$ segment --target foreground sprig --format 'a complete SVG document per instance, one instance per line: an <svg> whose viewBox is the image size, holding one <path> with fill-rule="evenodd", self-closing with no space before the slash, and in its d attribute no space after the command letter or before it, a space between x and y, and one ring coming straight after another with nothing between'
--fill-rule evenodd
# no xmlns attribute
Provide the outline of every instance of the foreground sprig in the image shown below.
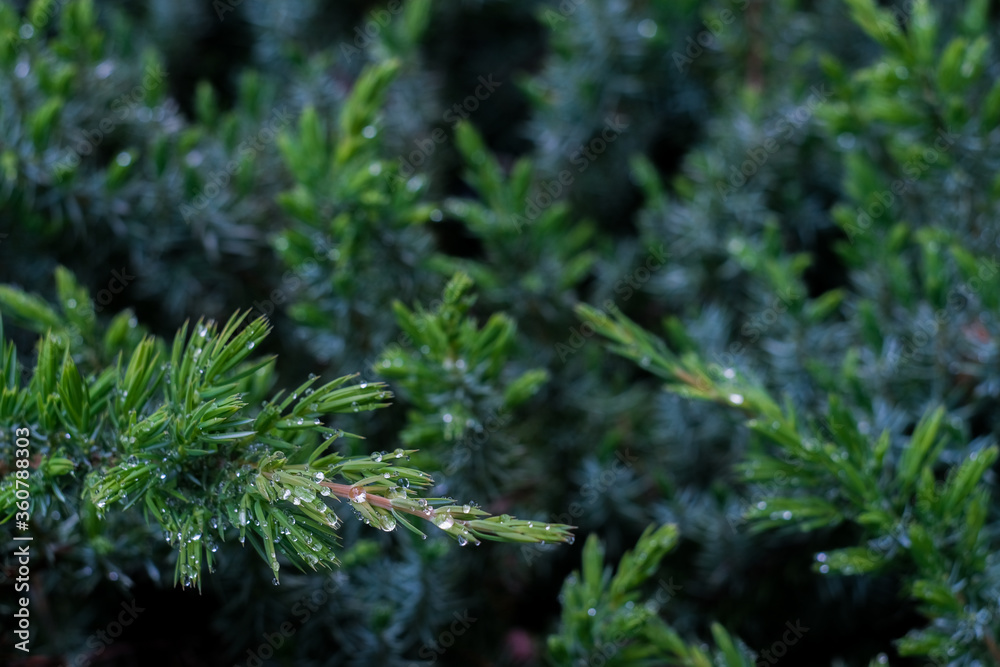
<svg viewBox="0 0 1000 667"><path fill-rule="evenodd" d="M569 526L492 516L472 504L460 505L447 498L418 498L415 493L433 484L428 473L405 465L415 449L348 457L331 449L340 438L360 438L329 425L333 415L387 407L392 395L383 382L352 382L353 374L323 384L313 375L290 392L280 391L263 401L273 380L274 358L256 354L271 329L265 317L248 322L247 313L235 313L223 327L205 319L181 328L170 347L150 335L136 341L120 336L116 363L100 369L99 355L87 354L87 337L67 335L71 322L37 298L8 287L0 296L0 306L46 334L39 342L38 364L32 380L22 389L12 344L3 343L0 423L30 424L40 439L61 444L40 462L31 482L62 497L60 478L70 469L91 469L80 491L100 518L113 509L143 508L147 521L160 525L167 542L178 549L174 583L200 587L203 566L212 571L219 544L238 533L241 543L248 541L271 566L277 583L280 553L301 570L337 565L337 501L348 503L360 520L389 532L401 524L423 536L409 519L427 520L465 544L486 539L515 542L573 542ZM94 309L86 294L72 289L72 304L62 303L63 312ZM9 478L0 480L0 516L10 519Z"/></svg>

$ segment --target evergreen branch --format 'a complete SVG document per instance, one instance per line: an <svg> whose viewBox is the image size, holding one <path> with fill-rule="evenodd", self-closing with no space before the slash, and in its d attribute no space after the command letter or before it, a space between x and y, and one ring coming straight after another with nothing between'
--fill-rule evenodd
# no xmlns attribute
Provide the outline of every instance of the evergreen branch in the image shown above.
<svg viewBox="0 0 1000 667"><path fill-rule="evenodd" d="M485 539L510 542L573 542L570 526L490 516L473 505L457 505L449 498L416 498L411 490L428 488L433 481L424 471L395 464L415 451L398 449L392 454L346 457L328 450L341 436L355 437L325 424L332 415L384 408L393 396L382 382L349 383L353 374L320 385L313 375L290 393L279 391L259 409L248 399L272 374L274 357L253 358L271 328L264 317L246 323L247 313L235 313L221 329L213 320L183 325L168 350L164 342L149 336L135 344L128 363L82 373L73 360L68 342L50 332L63 324L57 313L8 287L0 304L22 304L17 311L46 333L39 343L38 363L27 388L19 390L13 346L2 338L0 425L31 425L37 437L59 445L31 476L40 496L48 486L59 496L60 479L73 467L89 464L91 446L101 451L101 460L85 478L82 491L102 519L112 508L142 507L147 522L160 524L168 543L178 549L174 581L200 588L202 567L214 568L214 554L232 526L271 565L277 583L280 553L299 569L335 566L339 520L326 498L347 499L360 520L390 532L401 522L414 531L403 515L429 520L464 544ZM16 508L11 471L0 471L0 517L8 520ZM0 453L5 453L12 443L0 442Z"/></svg>
<svg viewBox="0 0 1000 667"><path fill-rule="evenodd" d="M811 531L851 520L864 528L871 541L867 547L850 547L817 554L815 569L821 573L859 574L883 568L898 558L909 577L911 596L925 603L924 614L954 628L947 635L932 628L914 631L898 642L903 654L941 656L958 649L955 638L961 631L976 632L989 653L992 636L980 619L966 610L979 608L995 614L998 604L987 585L967 586L984 568L990 544L984 527L989 499L982 480L1000 454L995 444L973 451L964 462L951 468L944 482L935 479L935 467L950 435L943 428L944 408L927 411L896 456L887 430L872 444L862 435L856 421L837 396L831 396L823 423L831 426L826 432L806 433L789 400L783 408L763 389L732 369L711 368L692 353L677 355L663 342L618 312L610 317L591 307L580 305L578 315L611 341L610 350L633 360L668 381L665 388L677 394L738 408L748 418L747 427L779 448L778 456L755 450L747 462L739 466L747 482L766 482L788 493L762 500L745 513L756 531L795 525L802 531ZM816 489L828 489L821 496Z"/></svg>
<svg viewBox="0 0 1000 667"><path fill-rule="evenodd" d="M684 587L661 579L655 595L642 603L641 586L657 572L663 559L678 543L678 531L676 525L668 524L658 527L648 526L633 549L624 554L614 576L604 564L604 549L596 535L591 535L584 546L581 569L568 576L559 595L563 608L558 633L549 636L548 647L555 665L591 664L599 654L602 664L619 666L634 665L677 665L687 667L711 667L716 664L731 667L753 667L753 655L743 644L733 639L721 625L713 622L711 630L719 650L710 653L707 646L687 643L657 613Z"/></svg>
<svg viewBox="0 0 1000 667"><path fill-rule="evenodd" d="M517 458L512 455L514 448L503 436L495 437L489 448L461 446L441 447L462 442L485 432L488 417L511 412L540 390L549 377L545 369L535 368L522 371L512 379L509 375L510 361L516 342L516 322L504 313L494 313L481 328L469 312L476 300L473 279L460 271L448 281L436 308L431 311L418 304L411 310L398 301L393 304L396 319L408 342L408 346L392 346L383 351L373 367L381 376L396 380L402 396L418 409L408 412L408 424L400 435L405 445L423 448L425 456L436 456L457 492L467 492L461 472L475 471L477 483L469 486L496 494L499 478L510 477Z"/></svg>

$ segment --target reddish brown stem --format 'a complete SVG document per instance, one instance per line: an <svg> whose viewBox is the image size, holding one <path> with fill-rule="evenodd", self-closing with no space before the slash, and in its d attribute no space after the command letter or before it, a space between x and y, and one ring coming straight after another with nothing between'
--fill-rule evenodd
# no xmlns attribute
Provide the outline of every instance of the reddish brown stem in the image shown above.
<svg viewBox="0 0 1000 667"><path fill-rule="evenodd" d="M372 493L366 489L365 492L365 501L371 505L377 507L387 510L395 510L403 512L426 519L433 515L435 510L432 507L427 510L417 510L401 506L394 506L391 500L382 496ZM363 488L352 485L324 481L320 483L331 490L334 496L352 501L359 490Z"/></svg>

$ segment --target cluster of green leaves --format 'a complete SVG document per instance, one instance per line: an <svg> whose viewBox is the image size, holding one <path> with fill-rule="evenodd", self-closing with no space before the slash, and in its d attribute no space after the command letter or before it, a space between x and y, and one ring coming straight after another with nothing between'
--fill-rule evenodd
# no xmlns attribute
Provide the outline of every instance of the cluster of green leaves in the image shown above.
<svg viewBox="0 0 1000 667"><path fill-rule="evenodd" d="M0 250L4 266L25 283L44 284L58 262L72 267L83 283L94 287L102 309L109 305L109 297L128 289L130 304L149 302L173 324L190 312L220 313L231 310L220 303L219 292L234 295L240 304L252 304L253 284L244 278L265 264L266 230L277 209L274 197L286 184L272 135L297 114L278 84L252 71L242 72L235 82L235 106L226 111L209 85L199 85L190 118L168 94L172 74L169 63L140 33L133 33L115 7L101 7L101 15L90 0L56 3L34 0L23 17L13 4L0 6L0 125L2 129L0 160L0 225L11 238ZM123 265L136 278L117 292L99 292ZM145 224L154 215L159 224Z"/></svg>
<svg viewBox="0 0 1000 667"><path fill-rule="evenodd" d="M654 275L646 289L669 314L670 373L653 370L655 355L634 352L638 329L617 340L624 353L669 382L671 393L695 396L755 413L754 439L785 438L794 455L772 460L755 446L744 455L742 430L727 435L739 463L733 489L749 497L719 504L716 528L681 502L671 518L705 548L704 572L714 572L749 533L752 544L811 544L824 590L835 573L848 574L853 591L901 575L907 599L934 621L930 628L915 629L896 644L900 652L964 664L998 659L988 625L994 561L986 555L992 536L994 461L997 323L995 142L997 85L985 72L996 55L987 3L897 3L891 6L861 0L816 6L815 13L789 15L765 30L775 47L762 50L767 87L730 98L707 124L704 144L686 156L682 173L666 181L650 161L638 158L632 171L646 193L646 207L637 217L643 240L662 243L672 251L669 269ZM683 414L714 415L710 408L664 401L660 417L666 434ZM722 49L743 50L753 38L735 26L722 34ZM834 525L858 542L856 550L828 548ZM786 77L774 57L780 50L806 74ZM731 538L730 524L752 519L749 530ZM834 34L857 49L830 43L822 33ZM773 399L780 391L790 399L777 410ZM588 311L588 322L612 317ZM760 384L746 385L742 377L758 377ZM756 434L776 423L779 432Z"/></svg>
<svg viewBox="0 0 1000 667"><path fill-rule="evenodd" d="M284 133L278 141L287 167L295 179L295 187L277 197L282 209L296 221L275 237L274 246L284 263L303 278L306 287L288 310L291 317L310 330L309 344L319 359L339 358L348 350L370 359L386 343L392 320L388 312L376 306L398 298L410 299L428 294L426 263L432 251L432 237L426 226L435 208L421 200L426 181L419 175L406 179L399 174L400 166L383 157L380 116L388 88L401 68L398 60L387 60L365 68L339 111L337 127L327 127L315 107L304 108L296 130ZM398 267L398 271L386 273L385 266Z"/></svg>
<svg viewBox="0 0 1000 667"><path fill-rule="evenodd" d="M996 657L996 641L989 621L998 613L995 587L986 573L993 569L991 530L985 530L992 494L983 479L1000 454L997 446L975 441L958 449L968 453L960 464L948 465L940 456L951 439L961 437L960 429L943 427L944 409L940 407L926 413L909 438L894 437L888 429L869 435L872 406L850 408L835 394L829 398L827 410L805 423L790 400L781 405L762 387L731 368L706 363L690 348L676 351L619 313L612 316L581 304L577 313L611 343L611 350L630 359L666 381L666 389L679 395L733 407L748 417L746 425L758 437L758 444L739 468L747 483L772 489L774 493L750 506L745 516L755 530L793 529L806 532L850 522L861 530L861 545L817 553L815 567L822 574L854 575L890 569L906 579L907 590L933 624L913 631L899 641L900 653L944 660L960 654L970 659L989 660Z"/></svg>
<svg viewBox="0 0 1000 667"><path fill-rule="evenodd" d="M541 69L533 77L523 76L520 82L534 111L527 127L537 146L537 169L550 179L567 169L574 177L564 196L579 210L600 221L607 229L617 231L622 208L628 207L632 188L627 167L631 154L650 150L681 153L690 147L707 106L706 75L692 76L690 66L678 66L677 55L688 47L685 41L703 29L697 18L703 3L661 0L656 2L541 4L535 11L541 23L547 27L551 49ZM603 146L608 136L609 118L626 128ZM643 93L654 88L672 101L669 105ZM598 150L583 152L596 139ZM701 10L707 15L712 7Z"/></svg>
<svg viewBox="0 0 1000 667"><path fill-rule="evenodd" d="M185 116L157 85L75 170L59 166L81 127L92 131L161 59L118 11L74 3L31 2L26 16L1 7L0 265L23 284L43 284L54 262L78 262L80 281L99 289L125 257L146 270L122 302L222 318L268 293L283 333L282 305L302 327L282 361L307 348L309 368L374 369L398 383L408 416L338 413L338 426L367 434L374 446L342 436L299 397L323 381L271 398L272 365L233 380L255 363L248 357L195 394L177 393L170 345L147 338L129 311L102 328L68 272L57 272L58 309L0 287L5 316L44 335L36 376L19 380L12 346L4 345L4 410L37 411L40 432L38 528L60 554L48 585L100 579L100 572L150 572L166 547L150 549L137 512L100 512L135 502L179 550L178 576L212 560L219 533L251 540L267 562L283 553L307 571L336 559L325 498L343 498L366 522L382 529L424 517L459 540L549 538L533 526L444 499L411 496L431 483L422 470L445 469L435 496L470 489L498 514L519 501L570 514L564 521L595 529L615 554L649 523L676 522L684 547L671 554L671 570L686 574L684 599L661 611L679 636L704 636L715 619L755 644L767 619L786 609L792 574L806 608L828 620L801 648L819 654L825 632L879 644L838 643L845 660L888 649L886 626L865 627L896 582L933 623L920 629L894 604L889 614L912 629L899 651L965 664L996 659L989 626L997 579L990 541L997 376L996 193L997 91L989 3L899 3L887 9L859 0L767 3L737 1L535 5L405 2L366 48L350 46L370 17L321 3L245 4L210 26L251 25L261 73L232 76L232 91L200 84ZM349 603L324 610L328 634L303 632L289 650L338 662L397 664L448 621L447 590L476 581L476 603L493 605L497 571L533 589L559 571L561 549L525 568L508 568L507 555L437 550L432 541L367 542L352 521L339 530L356 548L341 570ZM675 642L623 583L598 585L602 559L588 546L588 585L568 584L563 626L550 651L561 661L592 658L609 645L650 659L660 650L682 664L703 664L710 651ZM214 581L240 593L218 618L234 646L249 645L284 620L273 614L319 578L283 574L281 589L239 549ZM451 135L418 175L388 157L409 151L431 117L469 93L466 83L502 64L504 87ZM646 326L667 315L669 347L619 316L586 311L585 322L613 339L641 368L667 380L671 395L658 391L645 372L608 360L571 317L570 305L579 299L619 307ZM245 159L240 148L287 99L292 122L269 149ZM583 173L572 160L578 147L599 135L610 113L629 125ZM156 388L134 417L115 406L129 371ZM474 305L461 277L447 287L463 295L437 309L387 304L431 303L444 278L460 270L473 278L481 295ZM527 410L491 433L490 419L534 392L544 410ZM666 248L668 261L634 286L642 248ZM190 5L164 7L184 45L205 26L182 20ZM538 73L520 80L528 117L507 98L511 67ZM715 630L719 661L742 665L743 649ZM513 19L530 11L548 29L545 46ZM214 424L192 432L188 400ZM735 429L714 403L756 421ZM221 356L226 328L202 323ZM165 440L183 447L184 459L161 461ZM613 238L581 218L618 222ZM182 360L198 348L193 333L180 342ZM422 450L369 451L386 441ZM150 313L142 318L160 332L173 332ZM263 597L275 603L262 609L238 602ZM452 147L466 169L459 186ZM273 271L268 243L285 264ZM635 185L646 199L633 216ZM496 629L516 623L498 610ZM183 86L170 64L171 92ZM240 172L220 183L231 160ZM535 147L515 155L528 135ZM278 421L258 433L257 419Z"/></svg>
<svg viewBox="0 0 1000 667"><path fill-rule="evenodd" d="M489 150L473 126L463 121L456 126L455 141L465 163L464 178L476 193L476 198L451 198L444 203L447 213L462 224L483 246L483 256L469 259L442 257L435 262L445 271L464 270L473 277L490 304L509 308L517 320L538 319L551 323L559 317L560 306L569 307L573 290L585 277L595 262L593 246L598 241L592 224L575 219L564 199L553 187L563 190L557 179L550 183L543 179L533 157L521 157L507 172Z"/></svg>
<svg viewBox="0 0 1000 667"><path fill-rule="evenodd" d="M926 2L914 2L903 33L895 18L870 2L849 3L858 23L883 51L877 63L848 75L839 62L824 63L837 92L837 100L821 113L831 136L850 137L855 148L845 153L843 164L845 202L833 208L832 217L846 238L837 248L859 296L853 307L853 322L866 344L859 352L859 374L868 393L892 391L912 409L922 400L922 391L913 396L907 387L932 375L938 379L929 385L938 400L951 401L962 395L976 414L989 414L982 390L992 381L986 357L1000 295L997 285L996 228L988 222L996 215L998 190L994 167L1000 109L1000 87L984 73L996 49L987 27L988 2L969 2L957 16L949 16Z"/></svg>
<svg viewBox="0 0 1000 667"><path fill-rule="evenodd" d="M299 568L335 565L339 518L327 498L347 503L363 521L390 532L400 523L426 538L403 515L429 520L463 544L485 538L503 541L573 541L568 527L493 516L470 505L456 506L451 498L416 498L417 492L431 485L430 475L404 464L413 450L348 457L330 449L340 437L356 437L326 423L333 415L387 407L391 395L382 382L349 384L350 375L320 385L315 375L291 391L279 391L259 405L270 389L274 358L255 354L271 329L264 317L248 322L246 313L233 315L222 328L211 320L181 327L168 350L164 341L148 335L109 362L87 369L76 361L87 338L95 334L92 301L64 270L59 276L61 314L40 298L6 286L0 294L0 311L46 332L38 344L38 361L30 381L23 386L13 344L4 342L0 423L8 435L15 428L29 428L42 458L33 465L30 490L39 510L56 497L66 504L74 490L95 507L99 517L116 505L143 508L147 521L158 524L169 543L179 549L174 580L200 587L202 566L211 570L218 543L237 530L241 543L248 539L278 576L280 553ZM14 475L6 474L0 484L0 513L7 521L14 515ZM117 326L103 334L105 349L120 347L128 338ZM82 490L59 485L72 469L87 471ZM11 461L14 444L6 435L2 444L4 457ZM77 338L57 333L81 325L84 335Z"/></svg>
<svg viewBox="0 0 1000 667"><path fill-rule="evenodd" d="M504 377L515 342L516 323L504 313L494 313L481 328L468 312L477 299L470 291L474 283L467 274L459 273L450 280L435 308L431 312L418 305L414 312L397 300L392 306L405 338L387 348L375 363L374 371L391 380L413 407L400 437L407 446L428 450L433 460L443 465L447 480L454 479L458 488L448 487L457 493L465 493L464 486L471 480L492 497L496 492L495 479L514 475L524 451L498 432L512 417L511 412L537 392L549 375L544 369L530 369L513 378Z"/></svg>
<svg viewBox="0 0 1000 667"><path fill-rule="evenodd" d="M679 533L675 525L667 524L655 529L652 525L644 532L632 550L625 552L614 575L604 564L604 549L595 534L589 537L583 550L581 571L570 574L564 583L560 597L563 608L558 634L549 635L548 646L553 663L559 665L595 664L599 658L604 665L682 665L686 667L711 667L716 664L731 667L753 667L754 655L740 641L734 640L720 624L714 622L711 629L717 648L714 652L706 646L687 643L664 621L659 612L684 586L660 579L655 594L643 602L642 586L657 573L664 557L676 547Z"/></svg>

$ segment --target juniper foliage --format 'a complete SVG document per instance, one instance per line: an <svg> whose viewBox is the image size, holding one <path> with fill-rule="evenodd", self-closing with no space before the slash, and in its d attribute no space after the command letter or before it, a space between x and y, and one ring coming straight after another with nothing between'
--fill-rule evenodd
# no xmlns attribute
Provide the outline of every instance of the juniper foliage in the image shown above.
<svg viewBox="0 0 1000 667"><path fill-rule="evenodd" d="M188 662L245 661L287 621L296 629L272 659L300 664L469 664L488 654L500 663L749 665L784 655L789 664L981 665L996 662L996 470L997 144L1000 113L994 2L876 3L872 0L535 3L166 3L35 2L0 6L0 354L0 505L4 543L11 544L13 429L31 425L32 526L40 554L32 596L41 619L36 651L70 661L100 659L89 640L122 598L149 598L151 618L115 646L127 654L163 653L163 636L191 636ZM453 549L433 528L466 542L500 537L515 544ZM196 584L204 594L170 598L170 582ZM346 505L361 521L332 519ZM480 618L454 635L456 618Z"/></svg>

